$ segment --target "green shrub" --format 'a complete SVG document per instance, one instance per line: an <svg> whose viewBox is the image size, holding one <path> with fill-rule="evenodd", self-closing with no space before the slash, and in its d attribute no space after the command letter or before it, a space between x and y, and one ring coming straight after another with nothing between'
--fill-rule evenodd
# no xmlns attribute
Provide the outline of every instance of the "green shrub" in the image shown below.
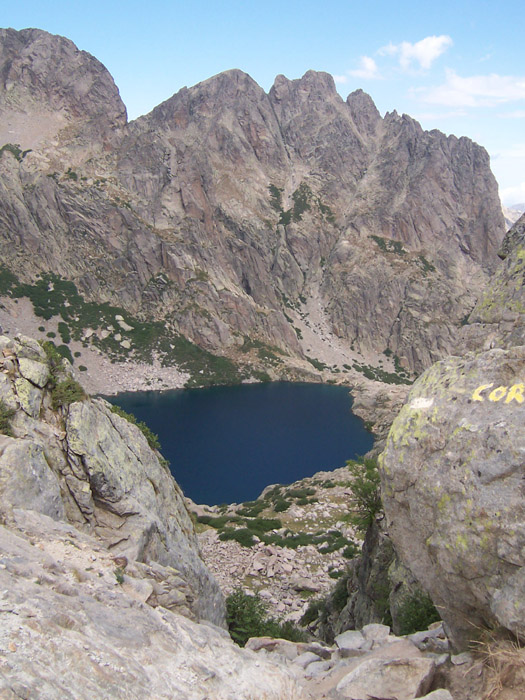
<svg viewBox="0 0 525 700"><path fill-rule="evenodd" d="M151 449L160 451L161 449L160 443L157 435L153 433L149 427L143 421L138 421L134 415L126 412L120 407L116 405L112 405L110 410L114 413L125 419L130 423L138 427L145 437Z"/></svg>
<svg viewBox="0 0 525 700"><path fill-rule="evenodd" d="M87 371L87 367L83 365L79 365L78 369L79 369L80 372L85 372Z"/></svg>
<svg viewBox="0 0 525 700"><path fill-rule="evenodd" d="M382 510L382 506L380 492L380 478L376 459L367 458L356 461L352 460L347 462L348 468L353 478L351 486L352 492L350 520L358 530L364 533L374 521L378 513Z"/></svg>
<svg viewBox="0 0 525 700"><path fill-rule="evenodd" d="M360 550L358 546L354 543L352 542L342 551L342 556L348 559L352 559L359 554Z"/></svg>
<svg viewBox="0 0 525 700"><path fill-rule="evenodd" d="M10 409L0 398L0 434L6 435L12 437L13 435L11 428L10 422L16 411L14 409Z"/></svg>
<svg viewBox="0 0 525 700"><path fill-rule="evenodd" d="M86 399L86 395L80 384L71 377L67 377L62 381L58 382L51 390L51 396L53 409L56 410L61 407L67 406L72 403Z"/></svg>
<svg viewBox="0 0 525 700"><path fill-rule="evenodd" d="M294 203L292 216L295 222L300 222L303 213L311 208L309 201L312 196L312 193L309 187L306 183L301 183L298 189L291 195Z"/></svg>
<svg viewBox="0 0 525 700"><path fill-rule="evenodd" d="M66 344L70 342L71 338L70 332L67 324L63 322L59 322L58 325L58 331L61 337L62 341L62 342Z"/></svg>
<svg viewBox="0 0 525 700"><path fill-rule="evenodd" d="M254 519L245 520L246 527L250 530L257 534L267 532L273 530L279 529L283 526L281 520L277 519L253 518Z"/></svg>
<svg viewBox="0 0 525 700"><path fill-rule="evenodd" d="M20 163L23 158L29 151L23 152L19 145L15 144L7 143L0 148L0 156L5 152L10 152Z"/></svg>
<svg viewBox="0 0 525 700"><path fill-rule="evenodd" d="M278 212L282 212L282 189L277 187L271 183L269 187L270 197L270 204L274 210Z"/></svg>
<svg viewBox="0 0 525 700"><path fill-rule="evenodd" d="M315 358L309 357L310 356L305 356L305 358L313 367L319 371L323 371L327 366L324 362L320 361Z"/></svg>
<svg viewBox="0 0 525 700"><path fill-rule="evenodd" d="M124 582L124 571L121 567L117 567L116 569L115 567L114 573L116 580L119 585L122 585Z"/></svg>
<svg viewBox="0 0 525 700"><path fill-rule="evenodd" d="M11 291L18 283L18 279L10 270L5 267L0 265L0 296L8 295Z"/></svg>
<svg viewBox="0 0 525 700"><path fill-rule="evenodd" d="M289 490L286 494L287 497L292 498L300 499L315 495L316 490L312 488L302 488L298 489L293 489Z"/></svg>
<svg viewBox="0 0 525 700"><path fill-rule="evenodd" d="M278 223L283 225L286 226L290 224L292 217L292 211L291 209L286 211L281 211L280 216Z"/></svg>
<svg viewBox="0 0 525 700"><path fill-rule="evenodd" d="M398 635L407 635L422 630L426 630L431 623L441 620L440 616L431 599L427 594L421 591L417 591L406 599L401 605L398 612L397 619L399 627Z"/></svg>
<svg viewBox="0 0 525 700"><path fill-rule="evenodd" d="M219 539L223 541L230 540L234 540L243 546L248 547L252 547L255 543L254 535L250 529L244 528L235 529L233 528L224 528L224 529L219 536Z"/></svg>
<svg viewBox="0 0 525 700"><path fill-rule="evenodd" d="M348 588L347 584L348 580L348 573L339 579L336 584L333 590L331 595L331 599L333 606L338 612L342 611L346 604L349 596Z"/></svg>
<svg viewBox="0 0 525 700"><path fill-rule="evenodd" d="M232 638L239 646L244 646L250 637L269 636L298 642L307 641L307 635L290 622L282 622L268 616L266 605L258 595L249 595L241 589L237 589L226 598L227 620L229 631Z"/></svg>
<svg viewBox="0 0 525 700"><path fill-rule="evenodd" d="M216 529L221 529L225 526L227 522L233 522L238 523L243 521L237 516L223 515L215 517L211 516L203 515L197 517L197 522L208 525Z"/></svg>
<svg viewBox="0 0 525 700"><path fill-rule="evenodd" d="M319 618L320 614L324 611L326 611L326 601L325 597L320 599L315 599L310 602L305 612L298 622L302 625L306 626L312 623Z"/></svg>
<svg viewBox="0 0 525 700"><path fill-rule="evenodd" d="M283 512L287 510L290 506L291 502L286 500L283 498L278 498L274 503L274 508L275 512Z"/></svg>
<svg viewBox="0 0 525 700"><path fill-rule="evenodd" d="M71 352L70 348L66 345L59 345L56 349L58 354L62 357L66 359L72 364L74 364L74 359Z"/></svg>
<svg viewBox="0 0 525 700"><path fill-rule="evenodd" d="M237 510L238 515L250 518L254 518L258 516L268 505L263 499L258 501L251 501L241 504L242 507Z"/></svg>
<svg viewBox="0 0 525 700"><path fill-rule="evenodd" d="M373 239L383 252L389 252L394 253L400 255L405 255L407 252L399 241L397 241L390 239L386 239L375 235L371 235L372 240Z"/></svg>
<svg viewBox="0 0 525 700"><path fill-rule="evenodd" d="M329 577L333 579L337 579L342 578L340 577L344 575L344 571L340 570L337 570L333 569L328 572Z"/></svg>

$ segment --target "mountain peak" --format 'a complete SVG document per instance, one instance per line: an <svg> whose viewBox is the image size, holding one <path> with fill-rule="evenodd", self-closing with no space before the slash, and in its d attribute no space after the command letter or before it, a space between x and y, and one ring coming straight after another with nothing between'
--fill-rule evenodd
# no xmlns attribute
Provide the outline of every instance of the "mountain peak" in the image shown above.
<svg viewBox="0 0 525 700"><path fill-rule="evenodd" d="M43 142L53 141L60 131L69 124L74 127L61 137L70 140L80 133L80 124L84 124L83 133L91 122L90 137L99 141L113 138L114 130L124 126L127 120L125 107L120 98L119 92L111 76L102 63L85 51L81 51L68 39L37 29L30 28L19 31L8 29L0 30L0 74L2 78L0 85L0 140L15 141L25 148L36 148ZM24 119L23 125L11 123L18 114L32 115L36 110L39 114L38 120Z"/></svg>

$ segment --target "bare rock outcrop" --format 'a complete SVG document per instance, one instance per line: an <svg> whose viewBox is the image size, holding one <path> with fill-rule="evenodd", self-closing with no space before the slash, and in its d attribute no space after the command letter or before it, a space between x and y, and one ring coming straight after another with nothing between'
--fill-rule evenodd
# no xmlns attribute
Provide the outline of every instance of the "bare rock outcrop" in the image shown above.
<svg viewBox="0 0 525 700"><path fill-rule="evenodd" d="M498 254L503 260L480 297L459 340L458 347L465 347L469 349L485 349L497 347L505 348L525 344L525 297L524 293L525 281L525 214L512 227L506 235Z"/></svg>
<svg viewBox="0 0 525 700"><path fill-rule="evenodd" d="M525 402L525 346L520 346L449 358L437 363L420 377L410 393L407 402L394 422L381 461L382 493L390 533L397 551L431 596L458 647L462 648L484 628L501 625L521 637L525 636L524 584L525 550L523 474Z"/></svg>
<svg viewBox="0 0 525 700"><path fill-rule="evenodd" d="M150 448L146 438L136 426L114 412L104 400L87 398L70 376L71 368L58 357L48 357L37 341L22 336L13 340L0 335L0 398L3 410L13 414L9 419L9 435L0 435L0 492L2 509L19 508L34 510L55 520L66 521L82 531L96 535L112 555L158 567L158 578L167 593L181 584L182 596L171 596L181 611L196 619L206 619L218 625L224 625L224 601L217 584L201 560L196 535L182 493L159 454Z"/></svg>
<svg viewBox="0 0 525 700"><path fill-rule="evenodd" d="M94 698L180 700L200 700L205 697L223 700L302 700L306 697L290 671L276 658L270 661L233 644L226 631L211 624L200 624L163 606L152 606L150 596L157 583L148 566L130 562L124 570L120 561L99 540L60 520L55 520L31 510L14 509L0 527L0 652L2 659L0 670L0 695L3 699L42 698L49 700L90 700Z"/></svg>
<svg viewBox="0 0 525 700"><path fill-rule="evenodd" d="M120 129L127 123L126 110L112 78L104 66L87 52L81 51L68 39L31 28L18 31L11 29L0 29L0 64L1 68L0 93L0 142L19 145L23 151L28 149L40 153L44 148L50 156L49 146L68 146L70 160L84 159L87 153L107 149L115 145Z"/></svg>

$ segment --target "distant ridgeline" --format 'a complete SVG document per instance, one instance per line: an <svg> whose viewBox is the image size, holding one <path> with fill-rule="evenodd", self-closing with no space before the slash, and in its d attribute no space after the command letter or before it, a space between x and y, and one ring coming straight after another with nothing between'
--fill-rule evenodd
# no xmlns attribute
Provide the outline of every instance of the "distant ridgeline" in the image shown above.
<svg viewBox="0 0 525 700"><path fill-rule="evenodd" d="M50 314L60 315L62 344L69 335L95 345L114 360L150 358L154 350L165 364L177 364L190 373L193 385L314 376L353 384L402 383L449 353L487 278L494 271L505 224L486 151L468 139L423 131L415 119L393 112L381 117L370 97L359 89L342 100L330 75L309 70L299 81L278 76L268 95L241 70L227 71L170 97L149 114L129 123L114 80L98 61L66 39L33 29L0 31L0 68L5 78L0 87L0 123L9 124L9 136L0 147L0 243L3 253L2 287L13 296L29 296L44 325Z"/></svg>

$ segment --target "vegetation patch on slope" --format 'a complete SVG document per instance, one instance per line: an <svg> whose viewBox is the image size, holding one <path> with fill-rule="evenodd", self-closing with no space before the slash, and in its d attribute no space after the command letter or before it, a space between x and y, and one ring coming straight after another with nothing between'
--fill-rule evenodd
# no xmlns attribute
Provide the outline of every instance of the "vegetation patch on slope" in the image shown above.
<svg viewBox="0 0 525 700"><path fill-rule="evenodd" d="M58 330L62 343L56 350L74 364L74 359L68 347L71 340L80 341L86 346L95 346L113 361L123 361L129 358L138 361L150 362L153 356L158 356L163 366L177 366L191 375L187 387L238 383L254 375L250 368L238 365L228 358L216 355L196 345L161 322L140 320L121 307L109 304L86 301L78 291L74 283L51 273L44 274L32 284L19 282L18 278L7 268L0 266L0 294L15 299L27 298L31 301L35 315L47 321L55 317L59 317Z"/></svg>

